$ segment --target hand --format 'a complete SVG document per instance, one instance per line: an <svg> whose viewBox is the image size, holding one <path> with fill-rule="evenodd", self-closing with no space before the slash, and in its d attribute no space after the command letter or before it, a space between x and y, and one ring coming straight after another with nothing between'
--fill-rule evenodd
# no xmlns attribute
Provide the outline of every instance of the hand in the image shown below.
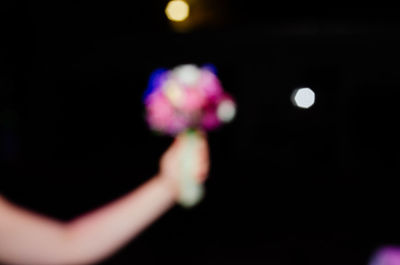
<svg viewBox="0 0 400 265"><path fill-rule="evenodd" d="M160 161L160 170L159 177L170 185L173 190L176 197L179 195L179 181L183 178L183 174L189 174L195 178L199 183L203 183L206 179L209 171L209 155L208 144L206 138L202 133L197 132L190 135L183 133L177 136L174 141L168 149L163 155ZM191 172L184 172L183 167L183 159L190 159L193 166L190 168Z"/></svg>

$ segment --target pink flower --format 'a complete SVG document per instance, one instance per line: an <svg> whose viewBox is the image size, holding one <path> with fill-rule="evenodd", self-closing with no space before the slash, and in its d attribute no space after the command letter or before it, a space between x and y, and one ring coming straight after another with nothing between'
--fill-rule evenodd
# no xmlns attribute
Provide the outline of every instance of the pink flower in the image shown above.
<svg viewBox="0 0 400 265"><path fill-rule="evenodd" d="M201 126L205 128L203 129L210 130L214 129L218 127L219 127L221 123L217 115L216 110L215 108L209 108L209 109L205 111L201 121Z"/></svg>
<svg viewBox="0 0 400 265"><path fill-rule="evenodd" d="M182 115L175 114L175 116L171 120L168 126L167 130L169 134L175 135L183 131L188 128L189 124L189 121Z"/></svg>
<svg viewBox="0 0 400 265"><path fill-rule="evenodd" d="M215 74L210 71L206 70L203 70L201 74L200 80L198 85L200 90L204 91L206 94L208 99L214 100L220 96L223 92L222 86L221 85L218 79L215 75Z"/></svg>
<svg viewBox="0 0 400 265"><path fill-rule="evenodd" d="M152 128L158 130L162 130L166 129L173 120L174 116L174 109L165 97L161 92L155 92L149 96L147 103L147 120Z"/></svg>
<svg viewBox="0 0 400 265"><path fill-rule="evenodd" d="M190 128L197 128L207 130L211 130L216 128L221 125L222 121L229 121L226 116L234 113L234 101L229 95L224 92L220 82L215 74L206 68L201 69L191 65L189 66L179 67L167 72L162 72L162 78L155 79L153 76L153 83L157 82L146 95L145 102L147 113L146 119L150 127L158 131L172 135L175 135ZM229 110L230 105L220 105L224 101L232 101L232 106ZM219 117L221 113L225 116Z"/></svg>
<svg viewBox="0 0 400 265"><path fill-rule="evenodd" d="M206 102L206 98L204 93L205 92L201 90L196 88L189 88L184 91L184 101L182 106L181 111L190 113L193 112L198 111L203 107Z"/></svg>

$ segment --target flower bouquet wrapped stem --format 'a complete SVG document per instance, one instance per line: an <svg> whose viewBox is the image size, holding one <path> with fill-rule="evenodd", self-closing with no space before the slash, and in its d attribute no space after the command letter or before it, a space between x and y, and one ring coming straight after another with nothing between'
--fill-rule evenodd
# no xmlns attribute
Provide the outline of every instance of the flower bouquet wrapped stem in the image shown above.
<svg viewBox="0 0 400 265"><path fill-rule="evenodd" d="M180 134L186 134L186 138L188 139L188 143L185 147L181 156L182 174L180 174L181 178L179 181L179 192L178 203L185 207L191 207L197 204L203 198L204 194L204 187L195 176L190 175L190 172L192 172L192 168L196 166L196 165L190 157L196 147L197 142L195 138L197 137L196 134L200 132L193 130L186 130Z"/></svg>

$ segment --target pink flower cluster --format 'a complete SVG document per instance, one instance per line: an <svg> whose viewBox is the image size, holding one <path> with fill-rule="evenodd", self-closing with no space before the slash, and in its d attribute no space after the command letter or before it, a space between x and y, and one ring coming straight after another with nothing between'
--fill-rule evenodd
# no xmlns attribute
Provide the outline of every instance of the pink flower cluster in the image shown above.
<svg viewBox="0 0 400 265"><path fill-rule="evenodd" d="M224 91L218 78L210 67L204 67L200 68L194 65L182 65L170 70L156 70L151 76L148 89L145 91L144 101L146 109L146 119L149 125L152 129L165 134L175 135L188 129L192 129L211 130L232 119L235 113L235 104L233 99Z"/></svg>

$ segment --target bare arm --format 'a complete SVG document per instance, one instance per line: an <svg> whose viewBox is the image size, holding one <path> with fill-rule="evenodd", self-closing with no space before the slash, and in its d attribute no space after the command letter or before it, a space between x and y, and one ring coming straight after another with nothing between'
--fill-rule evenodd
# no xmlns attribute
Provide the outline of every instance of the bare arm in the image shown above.
<svg viewBox="0 0 400 265"><path fill-rule="evenodd" d="M65 224L27 211L11 204L3 199L0 199L0 260L17 264L85 264L92 263L109 255L137 234L174 204L175 195L162 179L155 177L133 192L122 198L93 212Z"/></svg>
<svg viewBox="0 0 400 265"><path fill-rule="evenodd" d="M173 176L178 171L176 167L180 150L186 139L177 139L161 159L160 175L154 177L134 191L119 199L101 208L67 223L62 223L20 208L10 203L0 196L0 260L12 264L56 265L61 264L90 264L98 261L114 253L117 249L137 235L167 210L173 206L178 195L176 180ZM208 153L206 141L199 137L199 147L193 157L201 165L195 175L202 181L208 171Z"/></svg>

